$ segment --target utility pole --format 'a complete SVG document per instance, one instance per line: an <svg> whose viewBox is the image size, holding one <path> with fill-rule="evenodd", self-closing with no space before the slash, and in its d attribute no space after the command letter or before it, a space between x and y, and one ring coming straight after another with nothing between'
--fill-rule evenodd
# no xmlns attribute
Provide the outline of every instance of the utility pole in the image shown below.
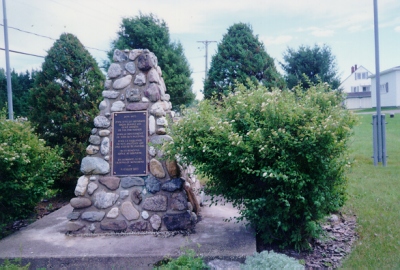
<svg viewBox="0 0 400 270"><path fill-rule="evenodd" d="M208 44L210 43L214 43L212 42L216 43L218 41L210 41L206 40L204 41L198 41L196 42L203 43L205 46L205 81L207 80L208 66Z"/></svg>
<svg viewBox="0 0 400 270"><path fill-rule="evenodd" d="M6 1L4 0L2 1L3 5L3 16L4 34L5 46L6 64L7 84L8 104L8 108L9 118L10 120L14 120L13 113L13 108L12 91L11 78L10 65L9 54L8 33L8 28L6 12Z"/></svg>
<svg viewBox="0 0 400 270"><path fill-rule="evenodd" d="M375 48L375 55L376 77L376 99L377 103L376 105L377 113L373 117L373 151L374 165L377 166L378 162L382 162L382 166L386 166L387 162L386 151L386 128L385 115L381 113L381 103L380 78L379 52L379 43L378 20L378 15L377 0L374 0L374 26Z"/></svg>

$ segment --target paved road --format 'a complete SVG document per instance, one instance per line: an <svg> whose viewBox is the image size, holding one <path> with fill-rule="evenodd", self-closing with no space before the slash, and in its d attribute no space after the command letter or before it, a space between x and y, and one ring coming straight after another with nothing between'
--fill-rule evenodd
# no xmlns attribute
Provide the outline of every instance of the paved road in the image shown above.
<svg viewBox="0 0 400 270"><path fill-rule="evenodd" d="M390 116L391 113L394 113L395 115L400 113L400 109L395 109L391 110L387 110L381 111L381 114L386 114L384 115ZM376 114L376 111L370 112L360 112L358 113L357 111L353 110L354 113L359 114Z"/></svg>

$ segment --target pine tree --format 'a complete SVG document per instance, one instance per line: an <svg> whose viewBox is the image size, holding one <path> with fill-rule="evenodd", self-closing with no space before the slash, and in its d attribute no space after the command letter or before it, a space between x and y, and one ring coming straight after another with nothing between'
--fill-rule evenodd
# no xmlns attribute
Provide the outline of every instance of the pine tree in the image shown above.
<svg viewBox="0 0 400 270"><path fill-rule="evenodd" d="M141 14L131 18L123 18L118 35L117 39L112 42L112 49L108 52L109 59L112 59L113 53L115 49L148 49L154 53L158 59L158 64L162 70L164 80L166 85L167 91L171 98L171 102L175 109L179 109L180 105L189 105L195 100L195 95L192 90L193 81L191 77L191 72L189 64L184 54L183 48L180 42L171 42L168 27L164 20L159 19L152 14L148 15ZM110 63L105 63L106 66Z"/></svg>
<svg viewBox="0 0 400 270"><path fill-rule="evenodd" d="M242 23L237 23L228 28L228 32L223 37L222 41L218 45L217 53L212 58L211 65L204 88L204 98L210 98L214 95L226 95L232 90L236 83L241 83L249 87L248 78L254 84L260 83L267 87L276 87L283 88L285 85L282 76L277 72L273 58L270 57L265 50L263 43L259 41L257 36L254 35L250 25Z"/></svg>
<svg viewBox="0 0 400 270"><path fill-rule="evenodd" d="M74 187L79 173L80 162L84 155L87 144L88 136L93 125L93 120L98 112L97 107L101 100L101 93L103 89L104 76L101 72L95 60L76 37L72 34L64 33L53 45L49 51L42 66L42 70L36 76L34 87L30 93L30 102L31 106L30 119L39 135L52 147L57 146L62 147L64 157L70 161L72 165L58 185L67 190Z"/></svg>

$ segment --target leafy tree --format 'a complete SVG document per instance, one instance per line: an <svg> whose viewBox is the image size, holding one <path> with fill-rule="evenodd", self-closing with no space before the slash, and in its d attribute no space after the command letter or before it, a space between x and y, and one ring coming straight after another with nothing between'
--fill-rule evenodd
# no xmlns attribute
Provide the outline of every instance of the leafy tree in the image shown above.
<svg viewBox="0 0 400 270"><path fill-rule="evenodd" d="M13 99L13 110L15 116L21 116L26 117L28 114L29 106L28 102L29 94L29 89L33 87L34 80L34 76L35 76L37 72L33 70L31 74L27 71L24 73L18 73L13 70L11 72L11 79ZM6 75L4 69L0 69L0 108L4 107L8 101L7 90L7 86Z"/></svg>
<svg viewBox="0 0 400 270"><path fill-rule="evenodd" d="M267 87L275 87L284 88L284 80L276 69L273 58L270 57L265 50L263 43L258 40L258 36L255 36L250 25L242 23L237 23L228 28L228 32L223 37L222 41L218 46L217 52L212 58L211 66L208 72L208 76L204 86L204 98L210 98L214 95L226 95L233 90L234 84L239 83L249 86L250 81L255 84L260 83Z"/></svg>
<svg viewBox="0 0 400 270"><path fill-rule="evenodd" d="M286 73L284 77L286 81L287 85L290 89L299 84L306 88L321 81L330 84L332 89L337 89L340 84L340 79L337 73L336 60L335 56L333 55L329 46L325 45L321 46L315 45L313 47L301 45L297 51L292 48L288 48L284 55L283 54L284 63L280 63L281 66Z"/></svg>
<svg viewBox="0 0 400 270"><path fill-rule="evenodd" d="M163 73L163 77L174 108L177 109L182 105L189 105L195 100L195 95L192 91L193 80L191 78L191 71L187 60L184 54L183 48L180 42L171 42L168 27L164 20L161 20L152 14L148 15L141 14L131 18L123 18L118 33L117 39L112 42L112 49L108 52L109 59L112 59L113 53L115 49L148 49L154 53L158 59L158 63Z"/></svg>
<svg viewBox="0 0 400 270"><path fill-rule="evenodd" d="M79 170L80 162L83 157L94 118L98 112L97 107L101 100L101 92L103 88L104 77L94 59L75 36L64 32L49 50L42 67L42 71L37 74L34 86L30 93L30 102L31 106L30 117L31 122L35 124L35 129L50 146L60 146L63 150L63 156L73 164L57 185L63 188L71 188L75 186Z"/></svg>
<svg viewBox="0 0 400 270"><path fill-rule="evenodd" d="M171 127L173 142L165 145L164 153L172 158L178 155L182 164L193 164L199 172L209 179L206 186L207 192L217 198L221 195L240 209L241 218L251 223L264 242L279 244L283 247L292 245L299 249L309 248L309 242L312 238L320 236L321 228L318 221L326 215L342 206L346 198L347 180L345 170L349 165L347 142L352 134L351 129L355 122L355 117L341 106L342 98L340 92L330 90L328 85L322 83L305 90L296 86L293 92L253 85L247 88L240 84L235 92L223 97L218 103L212 100L203 100L196 110L190 109L183 112L183 119Z"/></svg>

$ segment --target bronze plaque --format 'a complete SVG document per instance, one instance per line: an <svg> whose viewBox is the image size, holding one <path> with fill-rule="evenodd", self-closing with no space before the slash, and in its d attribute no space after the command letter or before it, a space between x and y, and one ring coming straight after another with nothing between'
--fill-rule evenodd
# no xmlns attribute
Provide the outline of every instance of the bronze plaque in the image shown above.
<svg viewBox="0 0 400 270"><path fill-rule="evenodd" d="M113 114L113 131L112 154L112 175L147 175L147 139L148 121L147 112L139 111L133 112L122 112Z"/></svg>

